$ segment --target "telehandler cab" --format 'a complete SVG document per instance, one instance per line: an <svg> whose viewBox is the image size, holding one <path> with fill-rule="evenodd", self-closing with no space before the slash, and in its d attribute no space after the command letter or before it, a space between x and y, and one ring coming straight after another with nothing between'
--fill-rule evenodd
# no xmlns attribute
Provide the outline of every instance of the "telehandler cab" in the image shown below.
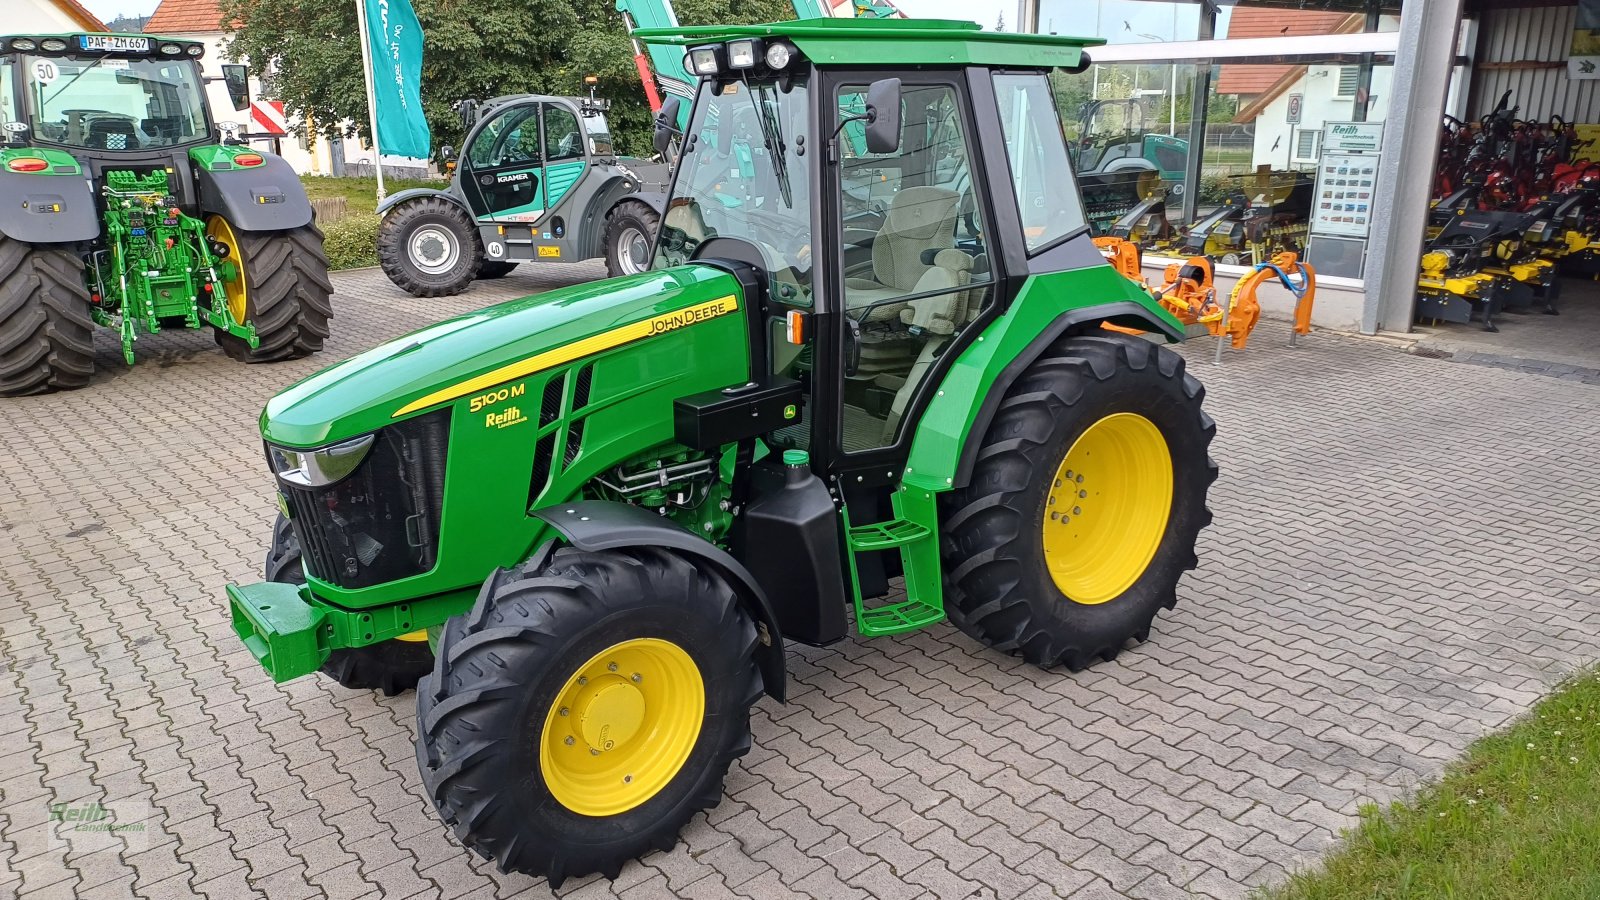
<svg viewBox="0 0 1600 900"><path fill-rule="evenodd" d="M210 328L226 354L247 363L299 358L322 349L332 315L327 262L305 191L291 167L277 156L227 142L209 112L200 62L206 48L199 42L150 34L0 35L0 374L0 397L83 387L94 373L93 325L116 329L126 363L133 364L135 341L162 328ZM230 64L222 76L236 109L248 107L248 72Z"/></svg>
<svg viewBox="0 0 1600 900"><path fill-rule="evenodd" d="M751 745L748 709L764 694L785 699L785 641L824 646L850 636L895 635L949 619L982 643L1040 665L1078 669L1144 638L1190 567L1216 469L1207 454L1215 429L1181 357L1158 343L1101 328L1109 322L1178 341L1182 326L1147 293L1104 263L1084 220L1047 72L1079 65L1087 39L982 32L972 22L823 20L644 32L683 45L700 83L649 271L520 299L436 324L333 366L271 399L260 422L283 506L264 583L227 587L236 633L278 682L328 667L340 679L395 689L416 681L430 646L436 658L418 689L417 757L426 792L463 844L508 870L563 878L596 871L613 878L630 857L672 845L692 814L719 802L728 765Z"/></svg>

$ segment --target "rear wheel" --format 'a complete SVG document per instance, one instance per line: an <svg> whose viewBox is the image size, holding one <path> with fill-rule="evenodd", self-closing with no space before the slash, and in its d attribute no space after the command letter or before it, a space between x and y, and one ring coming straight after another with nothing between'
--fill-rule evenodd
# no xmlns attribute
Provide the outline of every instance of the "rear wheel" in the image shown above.
<svg viewBox="0 0 1600 900"><path fill-rule="evenodd" d="M438 196L429 196L406 202L386 215L379 226L377 245L380 266L394 284L416 297L439 297L457 294L466 289L478 274L483 261L483 251L473 219L457 204Z"/></svg>
<svg viewBox="0 0 1600 900"><path fill-rule="evenodd" d="M1117 655L1129 639L1146 640L1153 616L1176 603L1176 586L1184 571L1196 566L1196 535L1211 519L1204 500L1217 471L1206 452L1216 427L1201 408L1204 392L1176 353L1135 337L1069 337L1056 342L1020 376L1005 396L980 448L970 485L951 494L944 508L943 556L952 587L950 618L973 638L1046 667L1060 662L1075 670Z"/></svg>
<svg viewBox="0 0 1600 900"><path fill-rule="evenodd" d="M321 351L329 332L332 287L321 233L313 224L285 231L261 232L237 230L219 215L207 219L207 236L225 246L233 265L233 277L221 282L229 311L235 322L254 325L259 346L251 348L246 340L220 329L214 330L215 340L230 357L250 364L299 358Z"/></svg>
<svg viewBox="0 0 1600 900"><path fill-rule="evenodd" d="M433 656L423 630L393 640L358 648L333 650L319 671L346 688L382 690L386 696L393 696L412 687L433 668ZM268 581L303 585L305 579L301 547L288 520L280 514L274 524L273 534L265 565L265 576Z"/></svg>
<svg viewBox="0 0 1600 900"><path fill-rule="evenodd" d="M636 200L620 201L608 214L604 240L608 276L629 275L647 271L650 267L655 237L659 227L660 215L646 203Z"/></svg>
<svg viewBox="0 0 1600 900"><path fill-rule="evenodd" d="M504 870L546 876L553 888L569 877L598 871L614 879L627 861L653 849L670 849L690 816L721 801L724 773L750 746L748 711L763 689L754 658L758 632L724 577L702 564L651 547L588 552L568 548L490 576L471 613L451 619L444 628L434 671L419 687L417 755L424 786L443 820L463 843Z"/></svg>
<svg viewBox="0 0 1600 900"><path fill-rule="evenodd" d="M93 329L82 258L78 254L54 246L31 244L0 236L0 396L15 396L80 388L89 383L94 368Z"/></svg>

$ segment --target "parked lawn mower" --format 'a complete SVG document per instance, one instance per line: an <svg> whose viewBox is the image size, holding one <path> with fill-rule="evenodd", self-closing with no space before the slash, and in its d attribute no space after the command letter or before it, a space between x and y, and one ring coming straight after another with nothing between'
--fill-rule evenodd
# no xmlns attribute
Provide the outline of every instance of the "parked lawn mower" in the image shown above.
<svg viewBox="0 0 1600 900"><path fill-rule="evenodd" d="M983 32L977 24L933 20L858 19L637 31L684 48L700 82L649 270L482 309L387 343L290 387L269 402L260 424L286 515L269 556L281 580L227 587L235 632L276 681L307 675L341 650L381 667L395 639L425 628L436 661L418 690L417 753L423 789L460 843L506 870L545 875L552 885L594 870L614 878L629 858L672 846L687 820L720 801L725 771L751 744L749 709L763 695L786 697L785 642L830 645L849 636L898 635L949 619L980 642L1038 665L1079 669L1148 637L1154 615L1173 604L1205 523L1214 426L1181 356L1151 341L1103 332L1107 321L1180 341L1183 326L1146 292L1101 261L1085 226L1048 77L1051 66L1079 64L1088 39ZM844 214L842 196L890 168L900 173L882 215ZM902 365L864 369L869 337L912 346Z"/></svg>
<svg viewBox="0 0 1600 900"><path fill-rule="evenodd" d="M298 358L322 349L332 312L326 259L305 190L288 164L276 156L227 143L210 115L199 61L207 50L198 42L148 35L65 34L0 36L0 109L8 110L0 147L0 397L84 387L94 370L93 325L116 329L125 361L132 365L136 340L164 329L209 327L227 355L249 363ZM248 72L230 64L223 75L235 108L248 108Z"/></svg>

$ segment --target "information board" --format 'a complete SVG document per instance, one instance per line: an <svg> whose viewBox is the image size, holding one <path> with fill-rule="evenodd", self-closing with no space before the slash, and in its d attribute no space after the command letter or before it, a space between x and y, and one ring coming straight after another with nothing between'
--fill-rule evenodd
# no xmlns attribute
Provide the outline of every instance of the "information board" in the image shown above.
<svg viewBox="0 0 1600 900"><path fill-rule="evenodd" d="M1314 234L1360 237L1367 237L1374 202L1373 195L1378 160L1376 154L1323 151L1320 155L1316 191L1309 230Z"/></svg>

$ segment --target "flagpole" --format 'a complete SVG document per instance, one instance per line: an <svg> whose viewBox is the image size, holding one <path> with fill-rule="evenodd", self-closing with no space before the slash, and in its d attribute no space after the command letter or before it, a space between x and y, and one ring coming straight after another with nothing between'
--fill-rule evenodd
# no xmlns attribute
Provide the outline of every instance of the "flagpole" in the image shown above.
<svg viewBox="0 0 1600 900"><path fill-rule="evenodd" d="M362 52L364 81L369 110L371 133L377 183L377 200L381 204L386 197L382 167L382 152L379 145L378 120L375 97L373 64L365 8L365 0L355 0L357 14L359 38Z"/></svg>

